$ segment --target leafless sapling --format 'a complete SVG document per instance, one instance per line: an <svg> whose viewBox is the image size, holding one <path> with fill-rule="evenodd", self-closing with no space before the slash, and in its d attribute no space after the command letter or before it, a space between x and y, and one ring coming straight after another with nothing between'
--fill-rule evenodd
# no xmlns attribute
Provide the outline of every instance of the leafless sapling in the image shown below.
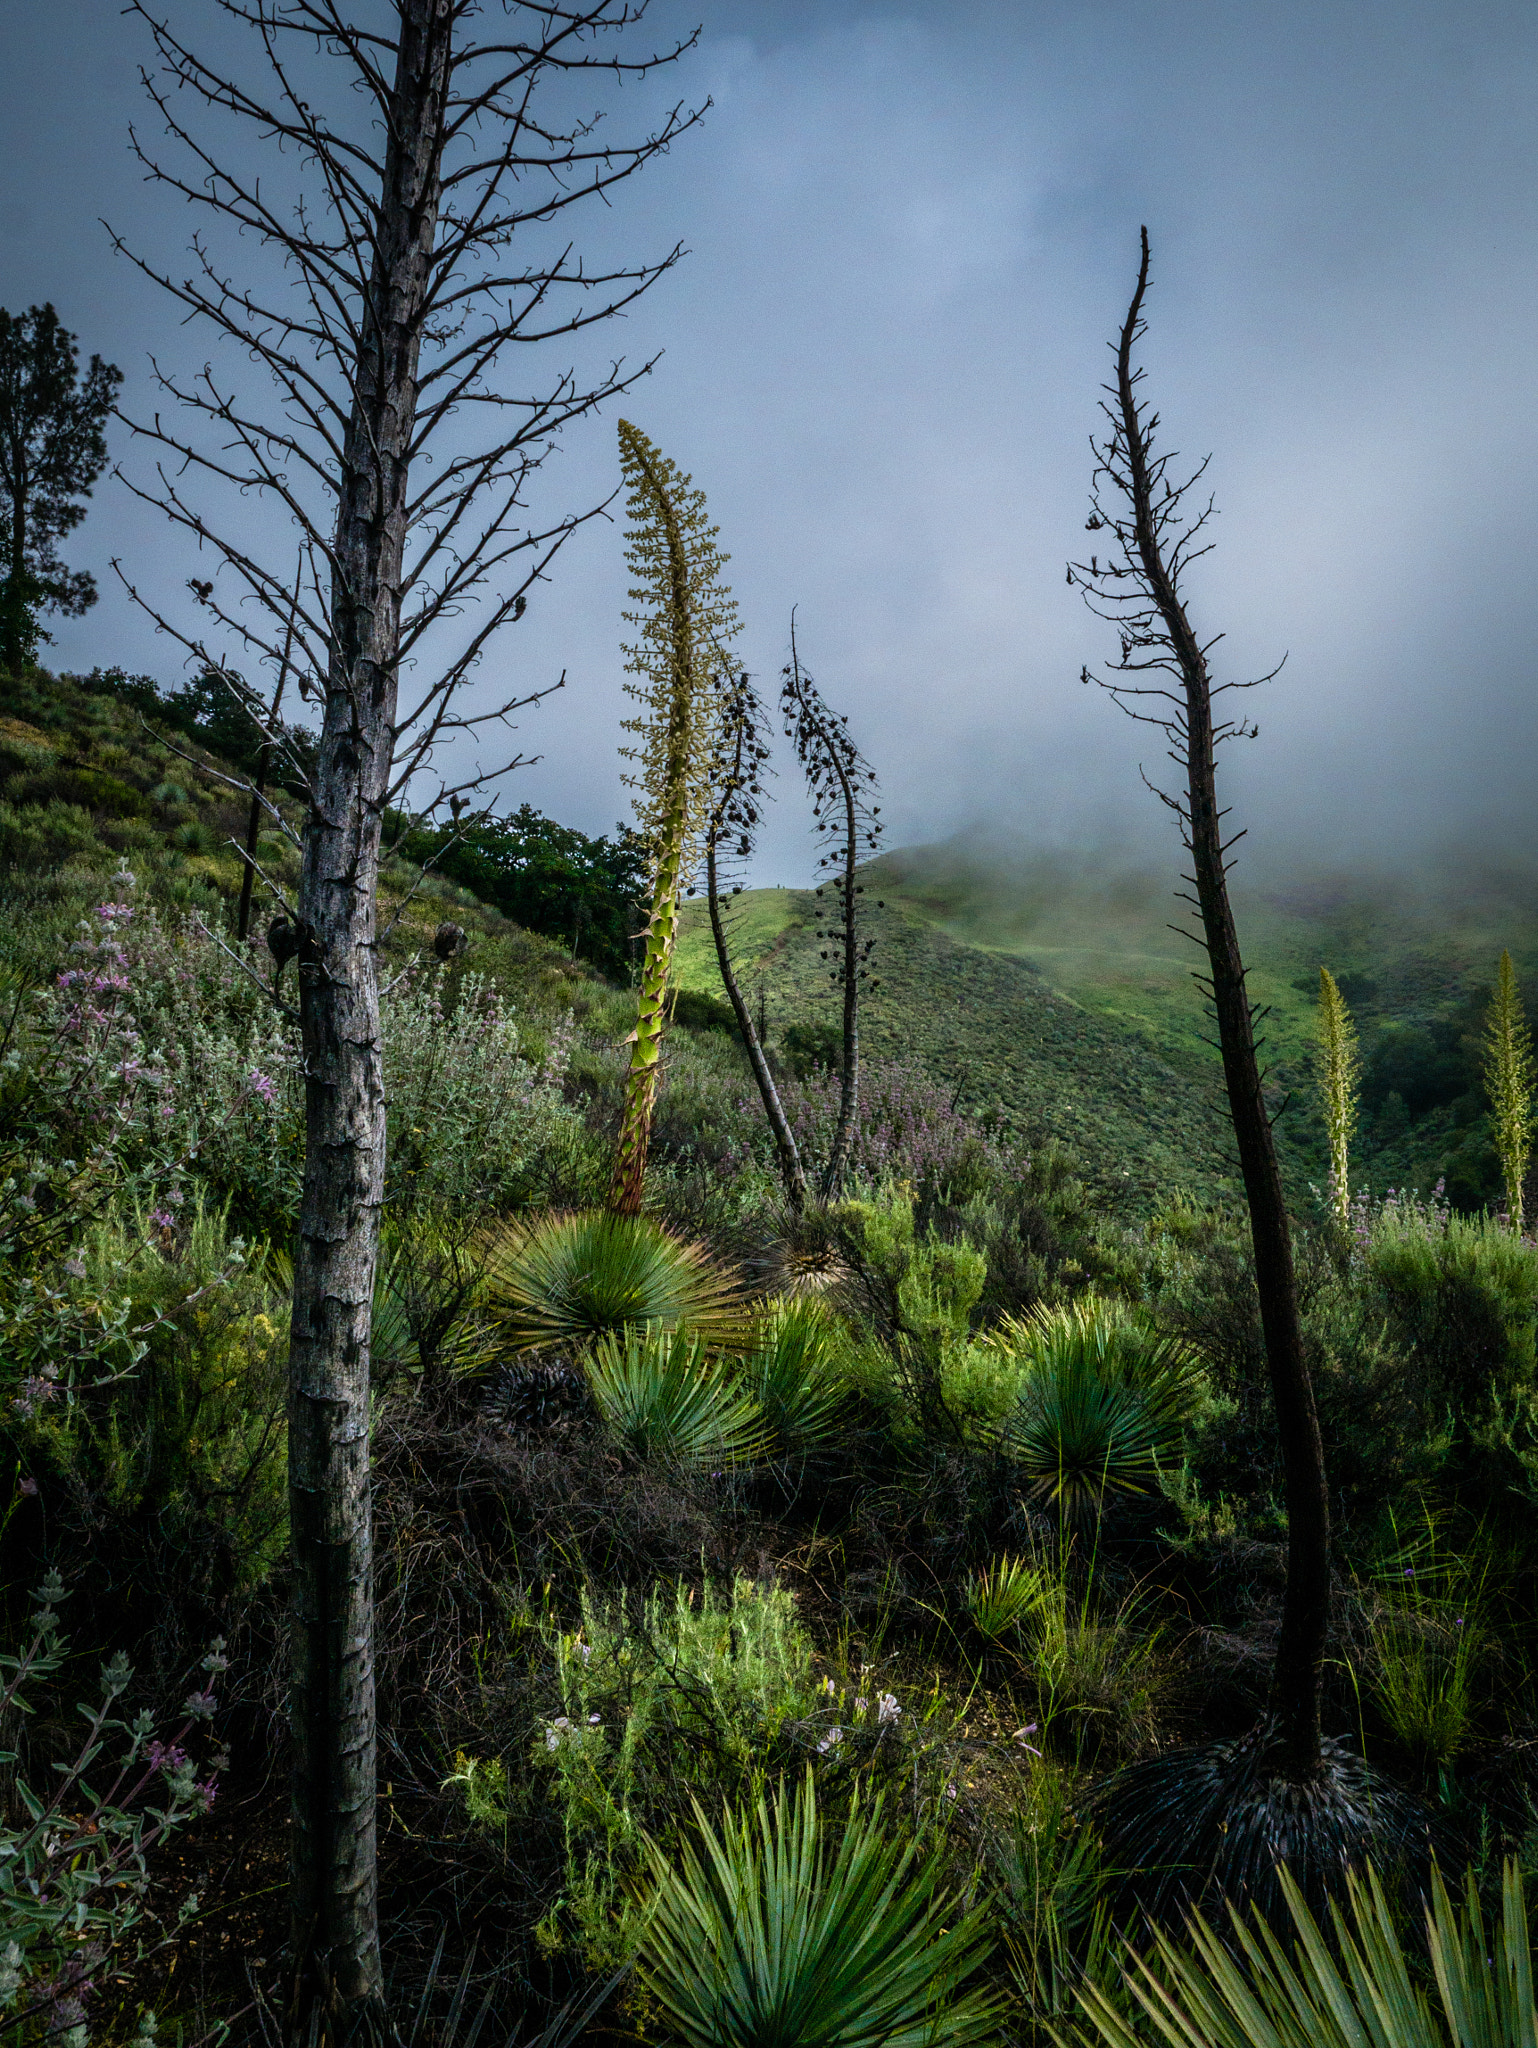
<svg viewBox="0 0 1538 2048"><path fill-rule="evenodd" d="M790 661L782 672L781 713L814 802L814 827L822 847L817 871L832 874L814 893L821 905L827 888L832 888L832 906L814 912L827 944L819 949L833 987L842 992L842 1073L838 1120L820 1188L825 1203L839 1196L847 1174L859 1109L859 997L862 986L880 986L868 965L876 940L864 932L857 898L865 892L857 877L859 862L874 855L882 830L879 805L872 802L877 778L849 733L847 716L831 713L809 674L800 666L793 618Z"/></svg>
<svg viewBox="0 0 1538 2048"><path fill-rule="evenodd" d="M202 214L187 267L168 268L113 242L229 352L190 376L155 370L173 411L128 423L159 454L152 480L129 485L213 559L210 576L192 584L207 623L187 626L141 599L194 659L228 674L213 643L222 634L255 659L278 665L290 618L300 692L320 699L321 729L312 769L288 755L309 799L296 900L279 899L295 945L306 1092L306 1163L295 1251L290 1357L293 1808L291 1887L295 2033L379 2013L382 1985L377 1927L369 1434L370 1331L386 1141L375 924L380 838L385 809L438 782L425 808L486 778L442 788L434 750L509 716L541 691L471 714L460 693L480 657L587 511L540 526L526 512L527 489L562 428L631 386L650 364L580 375L567 354L579 332L635 301L679 256L588 270L563 232L571 209L607 196L699 117L677 107L635 139L607 138L576 106L595 74L621 85L678 56L685 45L632 55L622 36L642 11L632 0L579 0L565 7L488 0L213 0L239 55L215 65L152 0L130 0L153 45L143 79L166 142L133 141L146 173ZM314 568L293 607L286 574L257 550L250 501L287 513ZM558 339L566 361L520 389L505 360L543 361L536 344ZM274 828L292 834L277 806L263 800Z"/></svg>
<svg viewBox="0 0 1538 2048"><path fill-rule="evenodd" d="M763 779L769 749L766 738L768 715L748 673L725 670L717 680L721 698L716 787L712 792L705 828L706 880L709 913L720 974L738 1025L778 1151L787 1197L794 1212L805 1207L806 1175L793 1131L788 1123L764 1049L762 1028L756 1026L736 976L732 958L729 903L741 887L725 884L728 872L751 855L764 800ZM728 885L728 905L723 907L722 888Z"/></svg>
<svg viewBox="0 0 1538 2048"><path fill-rule="evenodd" d="M1139 393L1144 373L1134 362L1149 279L1149 242L1144 228L1136 287L1115 347L1115 377L1101 406L1110 429L1096 442L1089 526L1112 552L1069 566L1094 612L1117 626L1121 649L1104 686L1127 713L1160 729L1185 783L1175 794L1157 792L1177 816L1193 868L1191 884L1209 971L1198 978L1215 1017L1230 1113L1248 1206L1262 1325L1283 1464L1288 1530L1286 1593L1272 1676L1275 1769L1300 1780L1318 1773L1321 1757L1321 1686L1330 1604L1330 1514L1320 1427L1303 1347L1290 1226L1256 1042L1257 1008L1251 1003L1226 882L1230 852L1242 832L1226 837L1216 778L1217 751L1225 742L1255 735L1254 725L1216 710L1217 700L1256 682L1212 684L1208 659L1218 638L1202 642L1188 615L1182 584L1188 567L1208 551L1212 500L1193 508L1188 501L1207 464L1176 481L1170 472L1175 455L1156 448L1159 419Z"/></svg>

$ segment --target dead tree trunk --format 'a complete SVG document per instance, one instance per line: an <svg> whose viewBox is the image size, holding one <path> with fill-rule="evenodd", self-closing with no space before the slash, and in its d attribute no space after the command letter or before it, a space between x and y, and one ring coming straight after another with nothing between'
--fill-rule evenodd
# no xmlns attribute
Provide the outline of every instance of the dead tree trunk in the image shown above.
<svg viewBox="0 0 1538 2048"><path fill-rule="evenodd" d="M752 850L762 796L761 774L768 750L763 739L765 713L749 676L745 672L724 683L722 719L722 781L709 812L705 833L707 901L720 974L739 1029L779 1155L782 1177L791 1208L799 1214L806 1200L806 1173L764 1050L762 1028L756 1028L734 970L721 900L722 855L745 860Z"/></svg>
<svg viewBox="0 0 1538 2048"><path fill-rule="evenodd" d="M294 1745L292 1900L297 2035L378 2010L381 1978L376 1922L369 1430L371 1308L386 1159L375 901L384 812L425 789L423 817L490 779L476 770L451 791L434 772L437 748L538 700L542 689L470 715L458 709L462 687L495 633L518 618L564 539L600 506L538 528L526 511L527 488L561 430L627 389L649 365L575 374L572 337L639 297L679 256L592 268L549 224L569 207L606 196L699 118L675 106L636 141L594 136L590 113L569 111L583 74L641 79L688 45L633 56L596 47L638 19L628 0L595 0L556 10L517 0L383 0L361 28L342 0L248 0L224 8L244 30L218 69L184 42L165 6L132 0L160 61L143 79L171 146L159 157L133 137L143 167L213 223L187 265L135 264L234 349L240 366L229 384L211 363L187 379L156 373L178 410L132 424L157 450L154 483L134 489L215 560L210 578L190 582L208 625L188 631L143 597L158 624L252 704L204 632L223 634L244 654L320 681L324 718L314 763L304 761L263 705L252 710L308 794L297 897L275 924L296 951L306 1098L306 1160L294 1263L289 1409ZM283 508L311 559L329 566L297 595L252 552L248 499ZM196 124L233 122L301 168L299 189L252 171L250 151L225 159ZM543 388L513 389L508 357L558 337L562 361ZM227 522L192 494L190 477L232 510ZM253 392L251 365L270 377L276 399ZM275 830L293 829L266 796L258 798ZM398 703L399 675L411 664L412 697Z"/></svg>
<svg viewBox="0 0 1538 2048"><path fill-rule="evenodd" d="M828 971L830 983L842 991L842 1068L839 1113L821 1184L821 1199L828 1203L841 1193L849 1168L859 1110L860 1065L859 1000L862 986L880 986L867 966L876 941L861 936L856 897L864 891L856 879L859 859L873 856L882 830L878 807L869 800L877 779L851 737L846 716L831 714L810 676L800 669L793 619L790 662L782 672L781 711L813 796L815 831L831 835L817 868L835 870L832 882L837 909L821 957L834 960ZM827 926L823 911L817 910L815 918Z"/></svg>
<svg viewBox="0 0 1538 2048"><path fill-rule="evenodd" d="M1158 421L1136 394L1143 373L1132 364L1149 277L1149 244L1144 229L1137 285L1116 348L1116 382L1104 408L1113 429L1099 456L1091 530L1111 530L1121 559L1072 565L1097 610L1117 623L1122 636L1121 675L1163 675L1173 689L1156 681L1107 684L1126 710L1162 728L1187 779L1183 797L1165 799L1181 816L1210 974L1206 987L1215 1014L1228 1101L1249 1212L1262 1325L1283 1463L1288 1527L1287 1584L1271 1689L1281 1770L1300 1779L1317 1773L1321 1754L1320 1696L1329 1611L1330 1516L1321 1435L1302 1339L1289 1222L1257 1053L1255 1021L1226 884L1228 850L1216 785L1216 749L1228 738L1251 736L1252 727L1215 717L1212 700L1234 684L1212 686L1207 657L1214 642L1200 643L1179 592L1182 571L1208 544L1193 548L1212 507L1185 521L1181 501L1203 471L1174 486L1165 475L1170 458L1152 448ZM1108 514L1098 494L1104 477L1119 501ZM1156 698L1167 708L1142 708Z"/></svg>
<svg viewBox="0 0 1538 2048"><path fill-rule="evenodd" d="M331 663L298 891L300 1013L306 1080L306 1163L294 1265L289 1407L293 1660L292 1934L296 1958L312 1955L343 2011L382 1997L375 1890L375 1759L369 1427L371 1314L385 1166L385 1110L375 942L375 903L381 829L395 752L400 606L410 454L416 419L420 319L438 223L440 140L450 48L450 17L437 0L411 0L402 13L377 238L344 451L333 560Z"/></svg>

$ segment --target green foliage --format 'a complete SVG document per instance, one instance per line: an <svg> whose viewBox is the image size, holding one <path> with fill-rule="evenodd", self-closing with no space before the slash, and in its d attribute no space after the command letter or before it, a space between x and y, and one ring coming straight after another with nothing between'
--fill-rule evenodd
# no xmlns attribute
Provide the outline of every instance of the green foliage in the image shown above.
<svg viewBox="0 0 1538 2048"><path fill-rule="evenodd" d="M1180 1458L1184 1430L1196 1404L1196 1386L1188 1351L1174 1339L1156 1334L1119 1304L1087 1298L1060 1309L1044 1310L1000 1331L999 1342L1025 1363L1027 1370L1015 1408L1002 1431L1005 1453L1020 1469L1031 1492L1069 1517L1081 1518L1098 1510L1107 1492L1140 1493L1157 1485L1164 1469Z"/></svg>
<svg viewBox="0 0 1538 2048"><path fill-rule="evenodd" d="M1340 1228L1348 1227L1350 1212L1349 1151L1358 1118L1360 1067L1356 1032L1339 986L1327 968L1320 967L1316 1075L1324 1109L1330 1160L1329 1198Z"/></svg>
<svg viewBox="0 0 1538 2048"><path fill-rule="evenodd" d="M42 1791L16 1777L10 1810L0 1825L0 2011L23 2038L84 2044L89 1999L100 1977L167 1948L175 1935L150 1907L150 1852L213 1805L217 1757L202 1780L185 1744L207 1751L194 1733L211 1719L217 1705L208 1683L197 1686L185 1705L183 1722L167 1743L153 1740L155 1717L145 1709L129 1720L116 1711L133 1675L121 1654L102 1667L98 1703L76 1708L83 1728ZM39 1708L38 1694L58 1679L68 1649L56 1611L66 1592L58 1576L51 1573L35 1595L36 1608L18 1651L0 1655L0 1711L12 1725ZM228 1667L220 1640L202 1661L209 1678ZM179 1923L198 1910L195 1894L181 1905ZM0 1765L15 1766L18 1754L0 1751Z"/></svg>
<svg viewBox="0 0 1538 2048"><path fill-rule="evenodd" d="M1523 1187L1532 1144L1535 1065L1530 1031L1526 1022L1509 951L1503 950L1486 1025L1484 1080L1492 1111L1493 1133L1505 1183L1507 1214L1512 1228L1520 1235L1524 1222Z"/></svg>
<svg viewBox="0 0 1538 2048"><path fill-rule="evenodd" d="M651 1327L602 1336L585 1355L584 1366L595 1403L609 1431L634 1454L688 1470L749 1464L764 1454L769 1442L758 1403L751 1392L721 1366L709 1363L702 1343L688 1332Z"/></svg>
<svg viewBox="0 0 1538 2048"><path fill-rule="evenodd" d="M1172 2048L1390 2048L1532 2048L1538 2033L1534 2004L1531 1946L1520 1870L1510 1860L1503 1866L1501 1917L1488 1926L1472 1880L1461 1903L1455 1903L1436 1874L1425 1922L1437 1997L1429 1996L1401 1938L1389 1897L1375 1872L1348 1879L1346 1911L1332 1904L1329 1930L1321 1929L1286 1870L1280 1876L1296 1937L1291 1947L1261 1922L1234 1914L1231 1932L1220 1933L1197 1916L1184 1943L1160 1934L1151 1959L1133 1958L1126 1978L1141 2015L1135 2021L1094 1985L1079 1994L1088 2021L1071 2038L1112 2048L1140 2048L1150 2037Z"/></svg>
<svg viewBox="0 0 1538 2048"><path fill-rule="evenodd" d="M964 1595L968 1615L981 1637L995 1645L1015 1636L1020 1629L1042 1615L1052 1601L1055 1589L1049 1575L1036 1560L1002 1555L970 1577Z"/></svg>
<svg viewBox="0 0 1538 2048"><path fill-rule="evenodd" d="M796 1789L723 1816L719 1835L698 1809L699 1844L687 1843L675 1861L659 1849L652 1855L653 1896L638 1964L639 1977L686 2048L955 2048L996 2038L1004 2017L997 1997L972 1982L990 1947L983 1914L944 1889L944 1862L933 1845L902 1841L886 1830L881 1799L863 1814L852 1804L841 1838L832 1852L820 1836L815 1786L809 1773Z"/></svg>
<svg viewBox="0 0 1538 2048"><path fill-rule="evenodd" d="M1374 1574L1378 1599L1370 1623L1369 1697L1400 1750L1416 1772L1442 1781L1472 1737L1492 1645L1487 1627L1486 1588L1489 1566L1485 1544L1477 1538L1452 1547L1437 1517L1427 1509L1419 1526L1402 1532L1391 1514L1391 1541Z"/></svg>
<svg viewBox="0 0 1538 2048"><path fill-rule="evenodd" d="M540 1931L546 1947L559 1948L574 1937L594 1967L611 1967L632 1954L640 1925L632 1894L644 1862L646 1838L670 1841L687 1822L694 1795L751 1794L797 1755L794 1727L814 1710L810 1643L787 1590L738 1578L724 1597L710 1587L658 1586L639 1603L583 1590L579 1627L564 1631L547 1617L539 1622L544 1710L533 1741L534 1795L559 1817L564 1863L564 1884Z"/></svg>
<svg viewBox="0 0 1538 2048"><path fill-rule="evenodd" d="M415 863L445 875L526 928L556 940L615 980L626 979L632 964L631 937L647 881L644 844L637 833L620 827L614 839L591 839L546 817L525 803L508 819L490 818L432 832L413 831L398 842L398 850Z"/></svg>
<svg viewBox="0 0 1538 2048"><path fill-rule="evenodd" d="M41 630L37 620L45 609L79 616L96 601L95 581L87 572L66 570L56 544L86 516L84 503L108 458L104 431L123 373L94 354L82 380L75 339L63 326L50 303L15 314L0 308L0 547L7 573L0 663L19 668L30 658Z"/></svg>
<svg viewBox="0 0 1538 2048"><path fill-rule="evenodd" d="M752 1339L740 1280L717 1265L703 1246L685 1242L651 1218L586 1212L499 1223L489 1229L483 1241L490 1316L513 1349L526 1350L552 1345L584 1346L609 1333L620 1335L644 1325L684 1329L713 1346L742 1349Z"/></svg>
<svg viewBox="0 0 1538 2048"><path fill-rule="evenodd" d="M846 1397L842 1368L848 1349L848 1336L840 1323L814 1295L772 1302L759 1326L756 1346L745 1361L745 1374L777 1457L802 1456L825 1445L835 1432Z"/></svg>
<svg viewBox="0 0 1538 2048"><path fill-rule="evenodd" d="M93 1316L120 1336L73 1375L34 1366L4 1416L0 1437L39 1486L62 1527L92 1545L100 1588L116 1586L119 1598L144 1602L174 1573L180 1598L210 1607L263 1581L285 1552L287 1537L285 1392L288 1306L257 1258L228 1236L223 1218L195 1198L180 1220L159 1220L132 1206L116 1206L84 1237L57 1316L64 1328Z"/></svg>
<svg viewBox="0 0 1538 2048"><path fill-rule="evenodd" d="M1464 1413L1472 1413L1486 1400L1493 1385L1500 1394L1531 1383L1538 1316L1538 1251L1492 1218L1464 1218L1410 1199L1386 1202L1371 1220L1366 1258L1367 1269L1381 1288L1400 1345L1430 1382L1431 1398Z"/></svg>

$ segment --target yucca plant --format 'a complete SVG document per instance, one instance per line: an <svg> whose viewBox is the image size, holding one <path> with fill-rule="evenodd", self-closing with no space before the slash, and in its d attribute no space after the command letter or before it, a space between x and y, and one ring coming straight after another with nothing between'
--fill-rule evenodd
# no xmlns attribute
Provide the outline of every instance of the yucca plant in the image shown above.
<svg viewBox="0 0 1538 2048"><path fill-rule="evenodd" d="M712 1364L699 1341L683 1332L652 1328L601 1338L585 1359L585 1367L594 1402L607 1428L636 1455L688 1469L748 1464L763 1455L769 1442L759 1407L750 1391L718 1364Z"/></svg>
<svg viewBox="0 0 1538 2048"><path fill-rule="evenodd" d="M725 563L700 490L631 422L619 422L619 446L631 520L627 563L638 582L630 594L645 608L625 615L642 636L623 650L637 682L625 686L643 707L642 716L624 725L641 743L625 752L640 770L628 779L637 792L636 814L652 860L651 898L625 1098L609 1205L619 1215L640 1213L682 891L699 843L719 734L719 703L710 684L738 627L737 607L721 577Z"/></svg>
<svg viewBox="0 0 1538 2048"><path fill-rule="evenodd" d="M1053 1595L1050 1577L1036 1561L1003 1555L970 1577L963 1596L972 1625L987 1642L997 1645L1016 1635L1023 1625L1038 1617Z"/></svg>
<svg viewBox="0 0 1538 2048"><path fill-rule="evenodd" d="M1535 1065L1531 1035L1525 1017L1509 951L1503 951L1498 967L1497 980L1487 1018L1484 1077L1492 1114L1492 1131L1505 1185L1507 1214L1513 1229L1520 1233L1524 1225L1524 1184L1532 1144Z"/></svg>
<svg viewBox="0 0 1538 2048"><path fill-rule="evenodd" d="M688 1329L715 1348L744 1349L753 1339L740 1279L718 1266L704 1246L680 1239L654 1219L601 1212L580 1212L501 1222L481 1238L490 1317L511 1349L527 1350L550 1346L582 1347L602 1336L648 1326Z"/></svg>
<svg viewBox="0 0 1538 2048"><path fill-rule="evenodd" d="M1434 1872L1425 1928L1437 1993L1433 1999L1405 1954L1388 1894L1375 1871L1348 1879L1346 1910L1332 1903L1327 1935L1286 1873L1281 1879L1296 1941L1289 1945L1261 1920L1234 1913L1227 1939L1196 1916L1184 1941L1157 1934L1151 1958L1133 1958L1124 1979L1139 2011L1129 2016L1093 1983L1077 1994L1090 2024L1070 2038L1105 2048L1145 2048L1150 2039L1174 2048L1536 2048L1538 2032L1534 2003L1531 1949L1520 1868L1511 1860L1503 1866L1501 1919L1488 1926L1472 1879L1458 1904Z"/></svg>
<svg viewBox="0 0 1538 2048"><path fill-rule="evenodd" d="M1331 1161L1329 1189L1330 1205L1338 1225L1344 1232L1350 1220L1349 1149L1359 1115L1360 1063L1355 1026L1334 977L1327 968L1321 967L1317 1020L1318 1038L1315 1057L1316 1077L1323 1103Z"/></svg>
<svg viewBox="0 0 1538 2048"><path fill-rule="evenodd" d="M654 1845L651 1860L654 1894L638 1956L637 1975L683 2048L956 2048L997 2038L1003 2016L999 1999L974 1981L991 1945L980 1910L967 1911L945 1885L937 1851L886 1832L880 1798L862 1815L853 1804L836 1850L820 1839L815 1787L810 1773L794 1792L783 1787L749 1812L725 1811L719 1836L696 1805L700 1844L685 1847L676 1865Z"/></svg>
<svg viewBox="0 0 1538 2048"><path fill-rule="evenodd" d="M816 1297L783 1299L771 1304L759 1327L757 1343L746 1363L747 1378L769 1430L778 1456L801 1456L826 1444L836 1429L846 1395L838 1373L846 1341L839 1323Z"/></svg>
<svg viewBox="0 0 1538 2048"><path fill-rule="evenodd" d="M1107 1492L1143 1493L1156 1485L1160 1471L1178 1458L1196 1393L1189 1355L1177 1341L1150 1331L1118 1304L1089 1300L1043 1310L1003 1328L999 1338L1028 1368L1019 1398L1002 1431L1002 1448L1022 1472L1029 1490L1072 1520L1098 1510Z"/></svg>

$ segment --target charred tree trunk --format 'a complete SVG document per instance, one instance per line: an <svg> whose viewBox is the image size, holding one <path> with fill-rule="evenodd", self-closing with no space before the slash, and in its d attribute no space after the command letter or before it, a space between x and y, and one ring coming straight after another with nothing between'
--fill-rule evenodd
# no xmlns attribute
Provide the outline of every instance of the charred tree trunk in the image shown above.
<svg viewBox="0 0 1538 2048"><path fill-rule="evenodd" d="M339 2020L382 2003L375 1860L375 1713L372 1638L369 1424L371 1315L385 1159L385 1117L375 941L375 902L381 828L395 750L401 584L421 326L437 224L442 124L452 20L441 0L404 0L371 278L363 307L334 546L330 669L298 890L300 1014L306 1081L306 1164L294 1266L289 1405L293 1692L292 1935L296 1963Z"/></svg>
<svg viewBox="0 0 1538 2048"><path fill-rule="evenodd" d="M1216 785L1215 752L1219 740L1240 728L1215 725L1207 652L1190 624L1179 590L1179 546L1167 560L1163 540L1175 491L1156 502L1165 462L1150 455L1149 434L1156 423L1138 402L1132 356L1148 282L1150 245L1144 229L1138 283L1118 342L1114 413L1122 443L1106 463L1131 505L1131 531L1116 527L1142 578L1169 662L1129 662L1137 635L1124 636L1123 666L1165 666L1176 674L1183 694L1174 735L1188 777L1183 809L1230 1111L1250 1218L1262 1325L1284 1469L1288 1532L1286 1595L1271 1692L1280 1741L1279 1764L1288 1775L1307 1778L1319 1769L1321 1680L1329 1617L1330 1519L1321 1434L1302 1342L1289 1222L1256 1050L1254 1018L1226 883L1226 851Z"/></svg>

